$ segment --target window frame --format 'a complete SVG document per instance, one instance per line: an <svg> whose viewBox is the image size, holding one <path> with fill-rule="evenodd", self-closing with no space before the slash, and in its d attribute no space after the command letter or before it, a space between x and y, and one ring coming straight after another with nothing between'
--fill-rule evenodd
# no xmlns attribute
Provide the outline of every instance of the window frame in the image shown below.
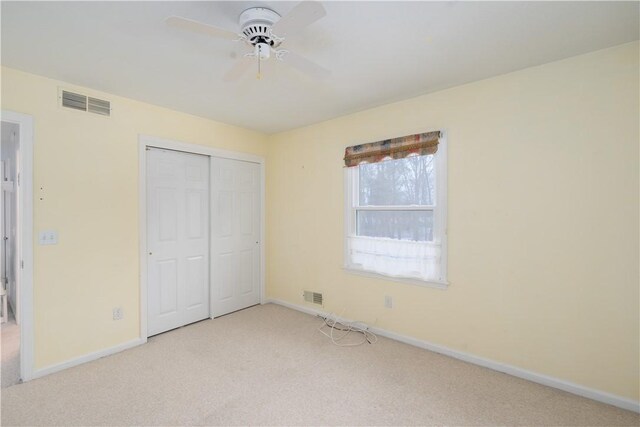
<svg viewBox="0 0 640 427"><path fill-rule="evenodd" d="M443 289L448 288L447 271L448 253L447 244L447 145L445 132L442 130L437 151L434 155L436 174L436 205L414 206L359 206L359 166L344 168L345 221L344 226L344 268L346 272L363 276L422 286ZM356 236L357 228L356 220L358 211L382 211L408 211L412 210L425 211L433 211L434 223L434 239L433 243L441 247L440 269L441 277L437 280L423 280L415 278L406 278L391 276L357 267L349 263L349 256L348 237Z"/></svg>

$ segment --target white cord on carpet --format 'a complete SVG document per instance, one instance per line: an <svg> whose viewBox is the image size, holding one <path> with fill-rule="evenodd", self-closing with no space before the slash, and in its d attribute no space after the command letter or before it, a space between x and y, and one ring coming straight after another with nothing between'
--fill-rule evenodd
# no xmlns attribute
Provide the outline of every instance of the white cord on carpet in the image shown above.
<svg viewBox="0 0 640 427"><path fill-rule="evenodd" d="M332 343L335 345L343 347L358 346L367 343L372 344L377 342L377 337L375 334L368 330L367 326L362 322L357 321L351 322L338 321L336 316L332 313L327 317L317 315L323 319L323 324L318 329L321 333L330 338ZM339 342L352 333L350 332L361 333L363 338L362 341L354 343ZM335 331L345 332L339 336L334 335ZM324 330L325 326L330 328L330 332L328 333Z"/></svg>

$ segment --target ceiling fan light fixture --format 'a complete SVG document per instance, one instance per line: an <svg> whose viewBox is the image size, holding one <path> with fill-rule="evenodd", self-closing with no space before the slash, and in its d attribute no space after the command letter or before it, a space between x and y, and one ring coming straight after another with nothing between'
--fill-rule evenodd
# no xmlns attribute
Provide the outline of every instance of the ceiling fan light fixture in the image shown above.
<svg viewBox="0 0 640 427"><path fill-rule="evenodd" d="M254 55L260 60L268 60L270 57L271 50L270 45L266 43L260 42L255 45L254 50Z"/></svg>

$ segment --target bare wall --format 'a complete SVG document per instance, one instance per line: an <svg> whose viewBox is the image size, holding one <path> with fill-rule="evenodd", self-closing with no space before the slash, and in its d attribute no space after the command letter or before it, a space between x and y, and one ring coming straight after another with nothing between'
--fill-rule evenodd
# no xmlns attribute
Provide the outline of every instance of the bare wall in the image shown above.
<svg viewBox="0 0 640 427"><path fill-rule="evenodd" d="M639 127L638 42L528 69L388 105L270 137L267 174L268 296L303 305L302 289L322 291L326 301L323 309L409 336L638 401L639 359ZM343 271L343 154L346 146L436 129L447 130L449 149L449 289L441 290L352 275ZM394 297L394 309L384 309L385 294Z"/></svg>

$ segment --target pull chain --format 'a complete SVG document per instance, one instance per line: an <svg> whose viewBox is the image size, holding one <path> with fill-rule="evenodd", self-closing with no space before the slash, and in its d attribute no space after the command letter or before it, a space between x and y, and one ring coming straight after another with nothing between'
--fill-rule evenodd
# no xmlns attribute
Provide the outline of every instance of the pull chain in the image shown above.
<svg viewBox="0 0 640 427"><path fill-rule="evenodd" d="M257 79L260 80L261 80L261 50L262 48L259 44L258 46L258 70Z"/></svg>

